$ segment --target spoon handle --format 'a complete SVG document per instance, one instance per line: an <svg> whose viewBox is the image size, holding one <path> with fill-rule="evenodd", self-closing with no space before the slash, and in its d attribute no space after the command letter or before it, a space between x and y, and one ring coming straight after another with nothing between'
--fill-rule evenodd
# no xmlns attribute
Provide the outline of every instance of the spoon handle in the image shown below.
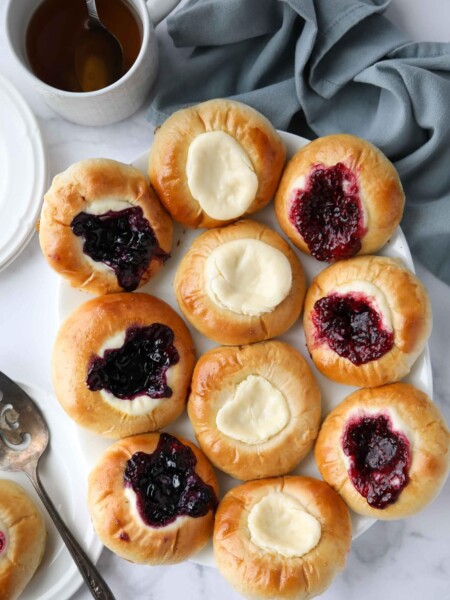
<svg viewBox="0 0 450 600"><path fill-rule="evenodd" d="M86 2L89 18L90 19L94 21L98 24L100 24L100 20L99 18L95 0L86 0Z"/></svg>
<svg viewBox="0 0 450 600"><path fill-rule="evenodd" d="M36 463L29 463L25 471L46 508L55 525L64 541L91 593L94 598L98 600L115 600L114 596L104 580L98 571L72 534L64 523L40 481Z"/></svg>

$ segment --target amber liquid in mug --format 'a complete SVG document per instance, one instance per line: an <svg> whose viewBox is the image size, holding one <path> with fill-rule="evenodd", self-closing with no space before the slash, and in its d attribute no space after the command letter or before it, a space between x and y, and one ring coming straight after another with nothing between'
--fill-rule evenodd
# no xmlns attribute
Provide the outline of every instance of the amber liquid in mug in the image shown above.
<svg viewBox="0 0 450 600"><path fill-rule="evenodd" d="M31 19L26 33L26 52L31 69L38 78L52 87L72 92L83 92L75 71L75 56L77 45L86 26L88 16L85 0L44 0L38 7ZM125 0L96 0L98 14L105 27L113 33L122 45L123 55L123 75L131 68L139 53L142 41L142 26L134 8Z"/></svg>

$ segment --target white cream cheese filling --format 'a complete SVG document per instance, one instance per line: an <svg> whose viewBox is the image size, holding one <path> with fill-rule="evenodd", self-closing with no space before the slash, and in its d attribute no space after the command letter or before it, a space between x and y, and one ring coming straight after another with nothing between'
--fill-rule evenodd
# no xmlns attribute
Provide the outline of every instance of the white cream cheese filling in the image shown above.
<svg viewBox="0 0 450 600"><path fill-rule="evenodd" d="M393 331L392 314L384 293L380 288L370 282L358 280L350 283L340 285L334 288L330 294L334 292L340 295L349 295L357 293L360 293L367 296L373 307L377 311L381 317L382 323L385 328L390 331Z"/></svg>
<svg viewBox="0 0 450 600"><path fill-rule="evenodd" d="M205 267L206 287L207 293L215 303L236 313L252 316L257 316L274 310L288 295L292 285L292 271L289 261L283 253L268 244L255 239L240 239L224 243L213 250L207 259Z"/></svg>
<svg viewBox="0 0 450 600"><path fill-rule="evenodd" d="M117 410L131 416L140 416L152 412L165 399L157 398L152 398L145 394L140 395L131 400L121 399L117 397L109 391L102 389L100 393L104 401ZM103 344L98 353L99 358L103 358L106 350L121 348L125 342L126 332L123 331L116 334L110 338ZM170 376L171 366L166 372L166 381L170 387Z"/></svg>
<svg viewBox="0 0 450 600"><path fill-rule="evenodd" d="M198 202L205 213L212 218L222 220L236 218L244 214L255 199L258 187L258 179L249 156L245 150L237 140L228 133L221 131L213 131L199 134L189 146L186 167L187 182L192 195Z"/></svg>
<svg viewBox="0 0 450 600"><path fill-rule="evenodd" d="M284 492L273 492L264 497L251 508L248 518L248 525L253 543L263 550L280 554L286 557L300 557L306 554L316 547L321 537L321 526L318 520L305 509L296 498Z"/></svg>
<svg viewBox="0 0 450 600"><path fill-rule="evenodd" d="M239 383L235 389L234 394L219 410L216 417L216 423L219 430L230 438L249 444L256 444L265 442L284 429L290 420L290 412L286 401L282 393L263 377L256 375L251 375Z"/></svg>
<svg viewBox="0 0 450 600"><path fill-rule="evenodd" d="M97 215L102 215L110 211L118 212L133 207L132 204L122 199L112 198L104 198L92 201L87 203L86 207L84 211L88 214Z"/></svg>

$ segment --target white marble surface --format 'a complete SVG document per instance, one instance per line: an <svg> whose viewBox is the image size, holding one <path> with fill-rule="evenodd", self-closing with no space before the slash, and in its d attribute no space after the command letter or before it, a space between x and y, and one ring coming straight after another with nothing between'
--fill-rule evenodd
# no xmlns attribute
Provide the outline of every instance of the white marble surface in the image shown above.
<svg viewBox="0 0 450 600"><path fill-rule="evenodd" d="M433 504L417 516L401 521L386 523L379 522L353 544L346 569L323 596L324 600L426 600L446 600L450 598L450 481ZM57 277L43 262L36 235L21 256L7 269L0 273L0 368L14 378L28 381L50 390L50 354L57 328L56 311L56 295ZM36 96L16 69L5 40L3 29L6 0L0 0L0 73L10 79L23 94L38 117L48 152L51 173L55 174L77 160L88 157L103 156L128 162L148 148L152 137L151 126L146 122L144 109L123 123L101 128L86 128L68 123L50 111L40 98ZM208 600L231 600L239 598L215 570L189 563L171 567L148 568L129 564L104 551L99 562L99 568L115 593L117 600ZM429 290L434 311L434 331L430 343L434 376L435 400L450 423L450 372L449 365L450 343L450 289L418 265L418 273ZM412 39L449 41L448 25L450 21L450 0L394 0L388 13L395 22L404 27ZM73 600L87 600L91 597L85 589L80 589ZM163 25L159 33L162 43L168 43Z"/></svg>

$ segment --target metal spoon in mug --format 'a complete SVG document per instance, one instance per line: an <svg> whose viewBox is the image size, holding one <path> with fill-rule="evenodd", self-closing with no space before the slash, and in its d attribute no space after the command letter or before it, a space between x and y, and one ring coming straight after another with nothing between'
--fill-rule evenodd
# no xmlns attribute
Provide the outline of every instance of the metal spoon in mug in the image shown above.
<svg viewBox="0 0 450 600"><path fill-rule="evenodd" d="M75 53L75 72L82 92L89 92L104 88L118 80L123 75L123 51L120 42L102 23L98 15L95 0L86 0L88 18L83 32L77 42Z"/></svg>
<svg viewBox="0 0 450 600"><path fill-rule="evenodd" d="M0 371L0 470L7 471L22 471L27 475L57 528L88 587L93 597L99 600L115 600L111 591L97 570L62 520L42 485L37 470L39 459L46 449L49 441L49 430L40 411L32 399L15 383Z"/></svg>

